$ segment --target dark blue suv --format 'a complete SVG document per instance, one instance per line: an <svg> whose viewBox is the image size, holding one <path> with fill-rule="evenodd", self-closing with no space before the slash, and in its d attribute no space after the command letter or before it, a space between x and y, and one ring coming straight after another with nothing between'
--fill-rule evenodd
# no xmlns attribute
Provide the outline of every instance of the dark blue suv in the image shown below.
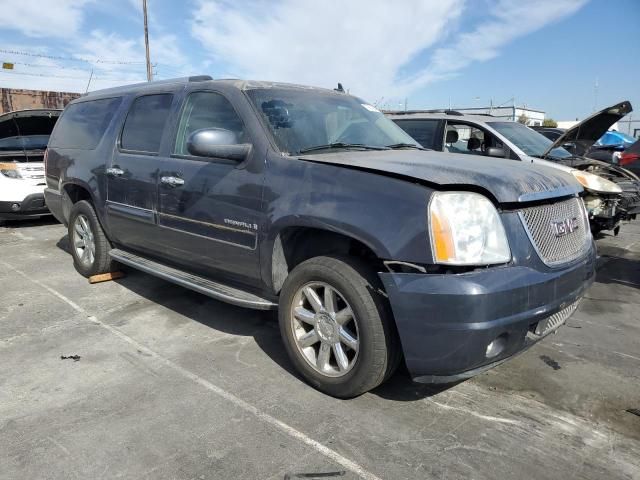
<svg viewBox="0 0 640 480"><path fill-rule="evenodd" d="M427 151L371 105L343 92L294 85L234 80L216 80L203 76L96 91L68 104L49 141L46 169L46 202L56 217L67 225L71 251L77 271L86 276L109 272L117 261L226 302L254 309L278 309L284 347L301 375L313 386L336 397L352 397L380 385L403 360L414 379L425 382L448 382L467 377L498 364L558 328L574 312L582 295L593 280L595 251L578 184L571 176L549 169L491 158L480 162L471 157Z"/></svg>

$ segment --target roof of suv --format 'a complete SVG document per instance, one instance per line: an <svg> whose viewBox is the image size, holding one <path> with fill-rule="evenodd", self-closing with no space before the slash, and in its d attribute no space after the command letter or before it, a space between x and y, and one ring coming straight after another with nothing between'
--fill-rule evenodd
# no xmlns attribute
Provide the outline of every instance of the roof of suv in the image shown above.
<svg viewBox="0 0 640 480"><path fill-rule="evenodd" d="M385 112L385 115L394 120L407 119L435 119L440 120L444 119L449 120L466 120L478 123L484 123L492 121L503 121L501 118L486 114L467 114L453 110L415 110L413 111L399 111Z"/></svg>
<svg viewBox="0 0 640 480"><path fill-rule="evenodd" d="M87 93L83 98L94 96L100 96L106 94L121 94L142 91L164 85L186 84L193 83L221 84L230 85L242 90L258 88L274 88L311 90L329 93L344 94L344 92L318 87L278 82L261 81L237 79L214 79L208 75L200 75L195 76L167 79L120 86L112 88L97 90Z"/></svg>

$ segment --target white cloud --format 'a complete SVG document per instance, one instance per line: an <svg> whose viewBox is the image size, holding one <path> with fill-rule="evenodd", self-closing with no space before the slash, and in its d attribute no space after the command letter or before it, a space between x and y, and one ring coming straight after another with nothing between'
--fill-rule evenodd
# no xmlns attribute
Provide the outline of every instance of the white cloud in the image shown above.
<svg viewBox="0 0 640 480"><path fill-rule="evenodd" d="M225 62L236 75L256 79L288 81L332 87L339 81L353 92L368 97L383 95L394 86L397 71L422 50L434 44L445 32L449 23L457 19L462 12L463 0L426 0L418 2L398 2L363 0L343 2L335 0L318 1L285 0L278 2L255 2L242 6L221 1L200 1L193 15L192 33L216 59Z"/></svg>
<svg viewBox="0 0 640 480"><path fill-rule="evenodd" d="M72 37L79 31L83 18L83 9L89 0L55 0L55 5L44 0L0 0L0 29L16 30L29 37L42 37L65 38Z"/></svg>
<svg viewBox="0 0 640 480"><path fill-rule="evenodd" d="M519 0L500 0L490 11L490 18L470 32L460 33L457 37L449 46L440 48L435 51L429 65L416 75L402 83L403 88L410 90L423 86L433 81L456 73L475 62L487 61L499 55L501 48L517 38L528 34L574 13L585 4L587 0L538 0L534 2L530 2Z"/></svg>
<svg viewBox="0 0 640 480"><path fill-rule="evenodd" d="M277 3L260 1L241 6L222 0L199 0L192 17L192 34L211 54L213 59L226 65L234 75L259 79L295 82L332 87L339 81L354 93L373 100L385 96L403 96L430 83L456 74L472 63L489 60L499 54L500 49L513 40L573 13L587 0L538 0L534 2L515 0L501 0L488 6L483 3L486 18L478 17L478 23L465 32L453 32L465 8L464 0L427 0L400 3L381 0L323 1L281 0ZM401 77L401 70L420 53L441 44L445 39L449 46L437 48L423 67L409 77ZM474 8L475 2L466 7Z"/></svg>

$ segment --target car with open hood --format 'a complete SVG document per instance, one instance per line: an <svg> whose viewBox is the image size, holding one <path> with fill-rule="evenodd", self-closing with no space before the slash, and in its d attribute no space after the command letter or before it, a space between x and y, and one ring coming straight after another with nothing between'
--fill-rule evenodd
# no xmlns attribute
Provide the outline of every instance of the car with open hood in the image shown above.
<svg viewBox="0 0 640 480"><path fill-rule="evenodd" d="M289 84L235 80L216 80L202 76L94 91L68 104L49 141L45 194L52 213L67 225L71 252L77 272L88 277L110 271L116 261L226 302L253 309L277 309L283 348L300 375L315 388L339 398L356 396L381 384L402 361L417 382L447 382L467 378L507 360L556 330L571 316L594 277L595 249L580 194L583 190L574 177L556 169L494 159L480 162L469 156L429 152L367 102L343 92Z"/></svg>
<svg viewBox="0 0 640 480"><path fill-rule="evenodd" d="M509 159L555 168L571 174L585 189L584 201L588 211L592 231L613 230L617 233L622 220L633 220L640 211L640 183L634 174L616 166L580 156L585 140L588 130L595 127L595 122L590 122L567 131L554 142L523 124L488 115L469 115L450 110L388 112L389 117L426 148L452 153ZM627 102L623 102L602 113L611 118L620 118L630 111L631 105ZM564 146L575 149L576 153L569 152Z"/></svg>
<svg viewBox="0 0 640 480"><path fill-rule="evenodd" d="M30 110L14 111L0 115L0 220L6 220L30 218L38 217L49 214L44 198L45 181L44 176L44 157L49 136L62 110L50 109L34 109Z"/></svg>

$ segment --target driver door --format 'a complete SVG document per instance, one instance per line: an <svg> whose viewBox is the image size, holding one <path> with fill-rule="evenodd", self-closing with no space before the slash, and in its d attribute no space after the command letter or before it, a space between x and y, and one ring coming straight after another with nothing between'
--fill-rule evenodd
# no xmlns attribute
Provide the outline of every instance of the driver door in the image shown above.
<svg viewBox="0 0 640 480"><path fill-rule="evenodd" d="M238 143L252 143L242 120L231 104L222 94L212 91L195 91L186 96L177 128L175 142L171 156L163 160L160 170L158 222L168 258L190 270L205 274L223 273L243 283L253 284L260 276L259 259L257 246L258 230L263 221L263 214L261 210L263 181L261 168L249 168L254 163L255 149L251 149L246 159L240 163L229 159L200 157L190 154L187 145L190 135L201 129L214 128L224 129L234 133Z"/></svg>

